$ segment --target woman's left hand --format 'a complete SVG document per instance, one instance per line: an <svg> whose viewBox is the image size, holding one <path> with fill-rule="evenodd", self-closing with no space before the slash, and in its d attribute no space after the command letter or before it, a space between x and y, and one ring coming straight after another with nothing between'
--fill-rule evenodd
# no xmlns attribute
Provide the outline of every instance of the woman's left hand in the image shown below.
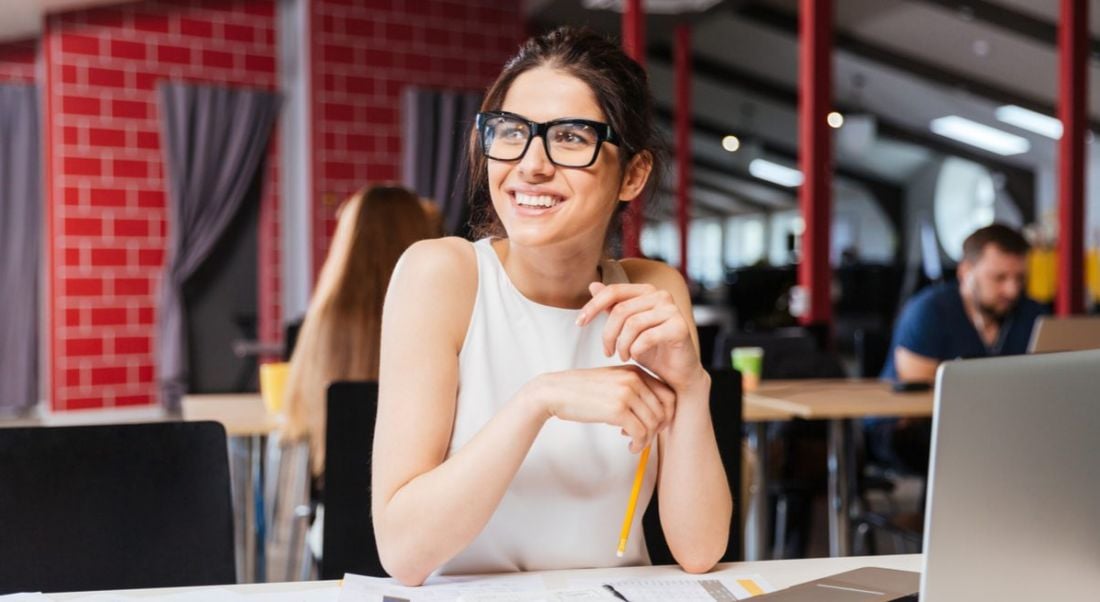
<svg viewBox="0 0 1100 602"><path fill-rule="evenodd" d="M650 284L617 284L607 285L595 282L588 286L593 297L582 309L577 323L581 326L588 324L599 312L608 311L609 317L603 331L604 354L609 356L616 352L622 361L634 360L654 373L676 391L685 390L705 376L688 324L671 294Z"/></svg>

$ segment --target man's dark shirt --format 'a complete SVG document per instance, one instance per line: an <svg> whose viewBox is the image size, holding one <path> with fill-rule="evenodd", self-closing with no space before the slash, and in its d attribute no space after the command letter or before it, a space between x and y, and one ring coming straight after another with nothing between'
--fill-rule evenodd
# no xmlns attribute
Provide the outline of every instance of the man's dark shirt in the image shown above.
<svg viewBox="0 0 1100 602"><path fill-rule="evenodd" d="M974 325L966 314L957 283L949 282L928 287L918 293L907 303L896 323L886 363L881 374L882 379L897 380L894 358L896 347L901 346L916 354L941 361L956 359L1021 354L1026 353L1035 319L1042 313L1041 305L1024 296L1002 323L998 339L992 346L987 347Z"/></svg>

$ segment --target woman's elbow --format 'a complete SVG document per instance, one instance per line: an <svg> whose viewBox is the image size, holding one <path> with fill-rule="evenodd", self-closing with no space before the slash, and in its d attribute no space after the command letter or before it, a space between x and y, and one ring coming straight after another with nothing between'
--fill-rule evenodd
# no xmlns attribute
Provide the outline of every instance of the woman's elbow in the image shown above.
<svg viewBox="0 0 1100 602"><path fill-rule="evenodd" d="M422 585L434 569L426 566L423 561L406 542L385 535L385 529L378 523L381 521L375 521L375 542L379 560L385 572L403 585L413 587Z"/></svg>
<svg viewBox="0 0 1100 602"><path fill-rule="evenodd" d="M379 542L378 550L380 563L385 572L405 586L413 587L422 585L432 571L424 567L409 554L386 548Z"/></svg>
<svg viewBox="0 0 1100 602"><path fill-rule="evenodd" d="M700 574L705 573L714 568L725 552L725 542L720 547L707 550L699 549L676 556L678 563L685 572L692 574Z"/></svg>

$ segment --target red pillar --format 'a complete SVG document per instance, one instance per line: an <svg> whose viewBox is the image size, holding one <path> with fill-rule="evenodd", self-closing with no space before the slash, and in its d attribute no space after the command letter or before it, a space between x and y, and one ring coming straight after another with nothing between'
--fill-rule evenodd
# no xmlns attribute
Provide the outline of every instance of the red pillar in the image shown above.
<svg viewBox="0 0 1100 602"><path fill-rule="evenodd" d="M1087 0L1062 0L1058 38L1059 48L1059 117L1063 124L1063 135L1059 142L1059 189L1058 288L1056 300L1056 313L1061 316L1084 313L1084 209L1086 108L1088 90L1087 71L1089 34L1088 29Z"/></svg>
<svg viewBox="0 0 1100 602"><path fill-rule="evenodd" d="M799 164L805 179L799 191L799 201L805 225L799 269L799 283L808 294L808 309L801 319L804 324L828 325L831 321L831 267L829 262L831 210L831 134L827 124L827 115L831 108L832 83L831 79L832 61L833 11L832 0L800 0L799 97Z"/></svg>
<svg viewBox="0 0 1100 602"><path fill-rule="evenodd" d="M644 67L645 63L645 16L641 0L626 0L623 9L622 31L623 43L625 52ZM641 255L640 248L640 234L644 219L641 202L632 199L627 210L623 226L623 257L637 257Z"/></svg>
<svg viewBox="0 0 1100 602"><path fill-rule="evenodd" d="M674 53L676 106L675 121L676 157L678 178L677 195L678 218L680 235L680 270L684 278L688 280L688 243L691 205L690 190L692 179L692 155L691 142L692 105L691 28L690 24L681 24L676 27Z"/></svg>

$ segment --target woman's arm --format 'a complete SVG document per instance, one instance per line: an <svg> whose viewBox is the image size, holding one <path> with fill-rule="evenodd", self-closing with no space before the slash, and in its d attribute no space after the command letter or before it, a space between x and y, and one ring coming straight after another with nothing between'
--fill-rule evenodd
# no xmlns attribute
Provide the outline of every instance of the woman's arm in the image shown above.
<svg viewBox="0 0 1100 602"><path fill-rule="evenodd" d="M687 287L678 272L661 263L643 260L629 260L622 263L634 285L597 286L591 309L606 309L611 313L605 333L608 348L624 359L634 359L661 377L675 392L676 404L671 423L659 436L659 467L658 494L663 532L672 554L686 571L695 573L708 571L721 559L727 544L733 504L714 433L709 408L710 379L699 359L698 346ZM615 286L621 287L619 292L610 291Z"/></svg>
<svg viewBox="0 0 1100 602"><path fill-rule="evenodd" d="M388 572L405 584L417 584L468 545L487 522L545 420L530 405L512 403L445 464L455 414L459 353L476 294L476 260L468 243L453 238L420 242L409 248L396 268L387 293L382 325L379 404L373 453L372 511L380 557Z"/></svg>
<svg viewBox="0 0 1100 602"><path fill-rule="evenodd" d="M372 510L380 558L387 571L405 584L415 585L470 544L490 519L545 421L552 417L583 422L601 422L621 426L630 436L632 449L640 450L669 418L673 392L633 367L574 370L542 375L529 382L471 440L445 462L456 410L458 359L476 294L476 264L469 244L455 238L421 242L411 247L399 264L388 290L383 320L379 404L373 453Z"/></svg>

